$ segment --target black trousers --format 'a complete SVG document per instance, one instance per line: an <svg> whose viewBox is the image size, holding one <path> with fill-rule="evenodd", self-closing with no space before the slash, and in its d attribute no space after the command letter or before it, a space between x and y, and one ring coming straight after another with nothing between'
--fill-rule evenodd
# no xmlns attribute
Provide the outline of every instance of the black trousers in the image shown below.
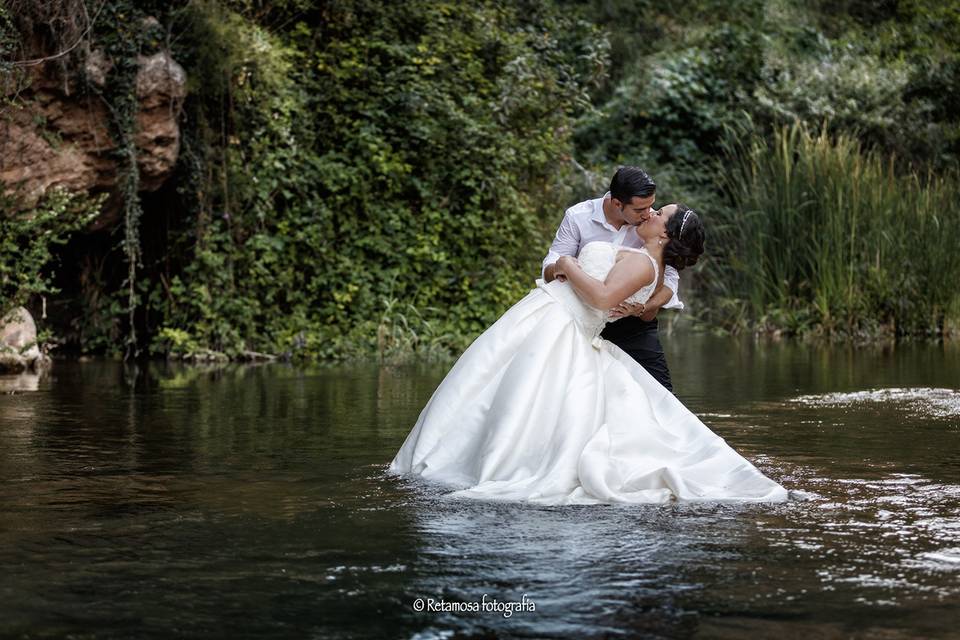
<svg viewBox="0 0 960 640"><path fill-rule="evenodd" d="M669 371L658 333L658 320L646 321L634 316L630 316L608 323L602 332L601 337L617 345L635 360L669 391L673 392Z"/></svg>

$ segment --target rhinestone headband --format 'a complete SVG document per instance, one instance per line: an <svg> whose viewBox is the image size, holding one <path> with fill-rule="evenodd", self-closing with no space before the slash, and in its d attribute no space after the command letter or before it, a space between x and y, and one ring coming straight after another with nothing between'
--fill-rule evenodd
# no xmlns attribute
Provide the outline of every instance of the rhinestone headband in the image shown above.
<svg viewBox="0 0 960 640"><path fill-rule="evenodd" d="M680 231L678 235L678 239L683 236L682 235L683 229L686 222L691 212L689 209L685 214L682 220L681 225Z"/></svg>

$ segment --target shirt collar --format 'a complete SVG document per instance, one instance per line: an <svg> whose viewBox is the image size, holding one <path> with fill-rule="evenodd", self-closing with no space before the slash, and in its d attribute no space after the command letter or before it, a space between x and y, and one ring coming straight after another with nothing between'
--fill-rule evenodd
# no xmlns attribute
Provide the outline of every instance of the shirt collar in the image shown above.
<svg viewBox="0 0 960 640"><path fill-rule="evenodd" d="M599 198L596 202L592 216L592 220L597 222L606 227L611 227L604 214L603 207L603 202L612 194L608 191L604 195L603 197Z"/></svg>

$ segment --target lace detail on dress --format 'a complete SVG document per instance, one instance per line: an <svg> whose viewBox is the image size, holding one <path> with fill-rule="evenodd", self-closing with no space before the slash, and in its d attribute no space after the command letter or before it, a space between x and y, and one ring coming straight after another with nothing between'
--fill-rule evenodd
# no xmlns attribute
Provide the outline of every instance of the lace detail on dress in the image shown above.
<svg viewBox="0 0 960 640"><path fill-rule="evenodd" d="M635 251L645 254L653 262L655 275L653 281L628 297L626 301L633 303L645 303L656 288L659 271L656 262L645 249L637 249L622 247L615 243L604 241L593 241L582 247L577 260L584 272L603 282L615 263L617 252L622 251ZM599 336L606 324L610 319L609 310L600 310L587 305L576 293L569 282L554 282L539 285L546 291L565 306L592 341L595 347L600 348L602 342Z"/></svg>
<svg viewBox="0 0 960 640"><path fill-rule="evenodd" d="M659 277L659 268L656 261L645 248L618 247L616 251L628 251L641 253L649 258L654 268L654 278L652 282L637 291L626 299L627 302L640 303L645 303L652 295L657 285Z"/></svg>

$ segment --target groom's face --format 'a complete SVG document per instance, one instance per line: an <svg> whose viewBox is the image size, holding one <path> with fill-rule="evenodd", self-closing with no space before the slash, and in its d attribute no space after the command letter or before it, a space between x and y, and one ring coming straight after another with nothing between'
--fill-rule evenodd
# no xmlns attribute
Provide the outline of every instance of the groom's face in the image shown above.
<svg viewBox="0 0 960 640"><path fill-rule="evenodd" d="M646 221L652 214L652 207L655 201L655 194L647 197L634 196L629 203L625 204L621 203L622 207L620 210L624 222L633 225L637 225Z"/></svg>

